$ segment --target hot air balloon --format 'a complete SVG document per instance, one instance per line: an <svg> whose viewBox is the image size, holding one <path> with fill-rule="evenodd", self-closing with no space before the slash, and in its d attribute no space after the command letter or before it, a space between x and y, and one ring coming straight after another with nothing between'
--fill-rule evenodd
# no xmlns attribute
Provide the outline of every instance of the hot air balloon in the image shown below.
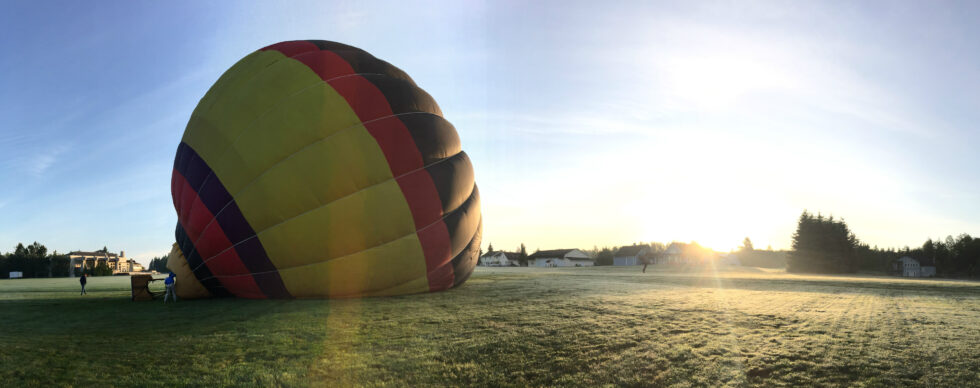
<svg viewBox="0 0 980 388"><path fill-rule="evenodd" d="M188 123L176 152L171 189L178 220L174 247L167 266L178 275L177 294L183 298L230 295L247 298L355 297L395 295L445 290L462 284L475 268L482 231L480 200L470 160L461 147L458 134L432 97L418 86L404 71L358 48L330 41L288 41L267 46L241 59L221 76L199 102Z"/></svg>

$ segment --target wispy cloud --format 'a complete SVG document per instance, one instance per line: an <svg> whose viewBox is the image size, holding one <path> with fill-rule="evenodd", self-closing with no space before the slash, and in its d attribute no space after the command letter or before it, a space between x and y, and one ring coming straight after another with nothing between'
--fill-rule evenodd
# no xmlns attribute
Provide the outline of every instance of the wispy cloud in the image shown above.
<svg viewBox="0 0 980 388"><path fill-rule="evenodd" d="M41 177L54 165L59 162L60 156L69 148L65 145L61 145L52 147L39 149L34 152L34 154L27 156L23 168L26 173L34 177Z"/></svg>

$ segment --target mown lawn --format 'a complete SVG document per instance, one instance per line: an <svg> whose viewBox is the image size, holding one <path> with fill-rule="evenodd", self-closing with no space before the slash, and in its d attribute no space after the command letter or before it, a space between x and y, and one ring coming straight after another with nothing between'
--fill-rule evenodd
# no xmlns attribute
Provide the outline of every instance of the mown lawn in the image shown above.
<svg viewBox="0 0 980 388"><path fill-rule="evenodd" d="M443 293L357 300L301 300L279 301L220 299L170 303L129 301L128 278L91 278L88 296L78 296L77 279L0 280L0 386L654 386L837 385L860 386L980 386L980 283L973 282L854 277L797 276L759 270L667 270L651 267L645 275L637 267L546 269L524 268L479 269L462 288Z"/></svg>

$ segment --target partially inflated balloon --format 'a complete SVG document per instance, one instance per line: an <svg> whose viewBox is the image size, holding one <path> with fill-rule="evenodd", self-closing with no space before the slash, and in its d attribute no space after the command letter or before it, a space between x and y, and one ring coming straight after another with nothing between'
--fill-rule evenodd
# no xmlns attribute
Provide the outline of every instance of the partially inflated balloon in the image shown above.
<svg viewBox="0 0 980 388"><path fill-rule="evenodd" d="M249 298L348 297L406 294L449 289L466 281L476 263L482 228L479 198L469 157L461 150L458 135L431 96L417 86L404 71L357 48L328 41L290 41L272 45L248 55L224 73L201 100L191 116L176 154L171 192L178 215L177 246L167 265L178 273L178 282L201 283L196 295L232 295Z"/></svg>

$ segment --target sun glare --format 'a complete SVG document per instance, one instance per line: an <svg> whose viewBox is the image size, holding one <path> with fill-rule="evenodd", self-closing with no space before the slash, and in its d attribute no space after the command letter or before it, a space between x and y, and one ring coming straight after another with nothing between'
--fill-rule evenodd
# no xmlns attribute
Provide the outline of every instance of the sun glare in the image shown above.
<svg viewBox="0 0 980 388"><path fill-rule="evenodd" d="M677 97L695 104L695 108L717 109L733 105L740 98L752 92L760 90L787 87L792 84L792 79L785 72L759 58L737 55L699 55L669 61L668 69L669 85Z"/></svg>

